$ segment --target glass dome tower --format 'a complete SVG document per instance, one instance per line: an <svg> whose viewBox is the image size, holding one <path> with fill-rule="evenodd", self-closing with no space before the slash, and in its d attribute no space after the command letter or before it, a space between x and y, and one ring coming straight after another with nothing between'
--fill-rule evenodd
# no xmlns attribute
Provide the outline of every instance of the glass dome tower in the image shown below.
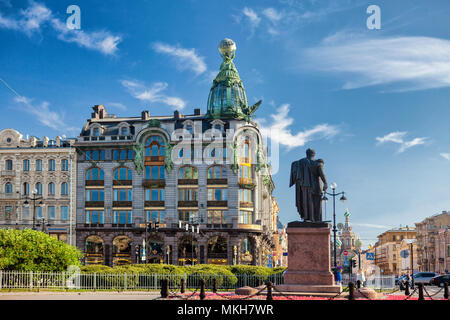
<svg viewBox="0 0 450 320"><path fill-rule="evenodd" d="M249 109L246 95L244 87L237 70L233 62L235 55L236 45L232 39L223 39L219 45L219 51L223 59L219 72L213 82L209 95L207 107L207 116L211 118L232 119L244 119L248 113Z"/></svg>

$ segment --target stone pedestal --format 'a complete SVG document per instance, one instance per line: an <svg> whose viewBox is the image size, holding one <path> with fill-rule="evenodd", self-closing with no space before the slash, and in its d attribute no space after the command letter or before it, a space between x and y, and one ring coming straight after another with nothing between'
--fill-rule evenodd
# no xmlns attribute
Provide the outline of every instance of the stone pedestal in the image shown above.
<svg viewBox="0 0 450 320"><path fill-rule="evenodd" d="M287 232L288 236L288 267L284 277L284 285L277 286L277 289L284 292L326 293L339 293L341 287L334 284L334 277L330 268L330 229L328 223L312 223L295 221L288 224Z"/></svg>

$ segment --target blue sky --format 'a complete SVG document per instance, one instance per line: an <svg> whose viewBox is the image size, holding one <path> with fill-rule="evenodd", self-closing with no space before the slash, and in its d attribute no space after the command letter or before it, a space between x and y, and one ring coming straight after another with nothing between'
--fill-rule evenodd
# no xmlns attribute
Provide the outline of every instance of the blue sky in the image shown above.
<svg viewBox="0 0 450 320"><path fill-rule="evenodd" d="M288 188L290 163L304 156L305 150L310 147L315 149L318 157L325 159L325 169L330 183L336 181L339 191L346 190L348 202L337 206L338 220L342 223L345 207L350 209L354 231L360 234L364 244L374 243L377 235L389 228L413 223L450 208L450 152L448 122L450 115L450 4L444 0L423 1L411 0L383 1L332 0L214 1L42 1L0 0L0 94L0 128L12 127L25 134L54 136L58 135L77 136L93 105L104 104L110 112L120 116L139 115L144 108L157 115L170 114L176 109L189 114L195 108L205 109L211 82L221 63L217 48L218 42L227 36L237 43L235 63L245 86L250 104L263 99L256 116L264 132L272 132L272 139L280 144L279 169L274 175L281 219L285 223L299 218L294 203L294 190ZM67 6L77 4L81 10L81 30L68 30L65 26ZM366 26L367 6L377 4L381 10L381 30L369 30ZM332 217L329 204L326 216Z"/></svg>

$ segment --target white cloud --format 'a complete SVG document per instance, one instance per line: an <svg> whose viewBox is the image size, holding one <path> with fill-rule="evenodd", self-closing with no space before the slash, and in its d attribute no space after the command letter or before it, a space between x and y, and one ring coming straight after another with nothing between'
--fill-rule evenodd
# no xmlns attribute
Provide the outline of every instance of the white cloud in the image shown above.
<svg viewBox="0 0 450 320"><path fill-rule="evenodd" d="M204 58L197 54L195 49L187 49L179 47L172 46L164 43L158 42L153 45L154 50L160 53L168 54L176 59L177 67L181 70L191 69L197 75L204 73L207 69L206 63L204 62Z"/></svg>
<svg viewBox="0 0 450 320"><path fill-rule="evenodd" d="M126 112L127 108L124 104L115 102L110 102L105 105L121 110Z"/></svg>
<svg viewBox="0 0 450 320"><path fill-rule="evenodd" d="M385 84L395 84L402 86L397 90L413 90L446 87L450 86L450 40L426 37L394 37L384 38L362 37L357 35L338 33L323 40L319 46L306 50L305 64L326 72L331 72L350 76L343 85L343 89L352 89L361 87Z"/></svg>
<svg viewBox="0 0 450 320"><path fill-rule="evenodd" d="M449 160L450 162L450 153L440 153L440 157L441 156L447 160Z"/></svg>
<svg viewBox="0 0 450 320"><path fill-rule="evenodd" d="M283 18L283 14L277 11L273 8L267 8L262 11L262 12L267 18L273 22L277 22L281 20Z"/></svg>
<svg viewBox="0 0 450 320"><path fill-rule="evenodd" d="M304 146L308 142L312 140L323 139L330 139L339 133L339 129L335 126L327 124L319 124L310 129L302 131L292 134L289 128L293 123L294 119L288 116L290 107L290 104L284 104L279 107L278 113L271 115L272 123L266 127L266 119L259 119L258 121L262 135L289 148Z"/></svg>
<svg viewBox="0 0 450 320"><path fill-rule="evenodd" d="M257 27L261 21L261 19L258 15L253 9L246 7L241 12L248 18L250 22L253 27Z"/></svg>
<svg viewBox="0 0 450 320"><path fill-rule="evenodd" d="M163 103L172 107L175 109L182 109L186 106L186 102L180 98L166 95L161 92L166 91L168 84L164 82L155 82L149 87L137 81L133 80L122 80L121 83L130 93L133 97L137 99L142 101L153 102L158 102Z"/></svg>
<svg viewBox="0 0 450 320"><path fill-rule="evenodd" d="M48 127L61 132L67 131L73 133L78 131L78 128L69 126L64 119L64 114L53 111L50 108L50 104L46 101L36 105L32 103L32 99L23 96L19 96L14 99L17 103L21 104L25 107L21 109L35 116L38 121L42 124Z"/></svg>
<svg viewBox="0 0 450 320"><path fill-rule="evenodd" d="M7 83L4 79L0 78L0 82L2 82L6 87L10 91L15 95L14 101L19 104L24 106L23 111L30 113L37 117L37 120L42 124L51 128L55 130L64 131L75 132L79 130L78 128L74 127L70 127L64 120L64 114L53 111L51 111L49 107L49 103L45 101L38 105L37 106L32 103L32 99L26 97L20 94Z"/></svg>
<svg viewBox="0 0 450 320"><path fill-rule="evenodd" d="M398 153L401 153L410 148L419 145L424 145L427 139L426 137L415 138L411 140L407 141L404 140L404 138L407 134L407 132L400 132L396 131L398 132L393 132L386 135L382 137L376 137L377 143L378 145L383 144L387 142L392 142L400 145L399 150L398 148Z"/></svg>
<svg viewBox="0 0 450 320"><path fill-rule="evenodd" d="M50 26L57 34L57 38L63 41L71 43L75 43L82 47L98 51L106 55L114 55L118 49L118 45L122 39L119 35L113 35L107 31L103 31L87 32L83 30L72 30L67 28L66 23L53 15L52 11L43 4L31 1L29 7L24 10L19 11L18 17L5 17L0 14L0 28L3 28L21 31L30 36L35 33L40 33L44 25Z"/></svg>

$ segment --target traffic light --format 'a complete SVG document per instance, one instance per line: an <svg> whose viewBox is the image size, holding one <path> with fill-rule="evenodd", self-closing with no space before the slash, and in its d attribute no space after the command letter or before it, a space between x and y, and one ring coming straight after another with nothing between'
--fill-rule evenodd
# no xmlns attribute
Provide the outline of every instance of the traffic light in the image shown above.
<svg viewBox="0 0 450 320"><path fill-rule="evenodd" d="M351 264L353 268L356 268L356 260L351 260Z"/></svg>

